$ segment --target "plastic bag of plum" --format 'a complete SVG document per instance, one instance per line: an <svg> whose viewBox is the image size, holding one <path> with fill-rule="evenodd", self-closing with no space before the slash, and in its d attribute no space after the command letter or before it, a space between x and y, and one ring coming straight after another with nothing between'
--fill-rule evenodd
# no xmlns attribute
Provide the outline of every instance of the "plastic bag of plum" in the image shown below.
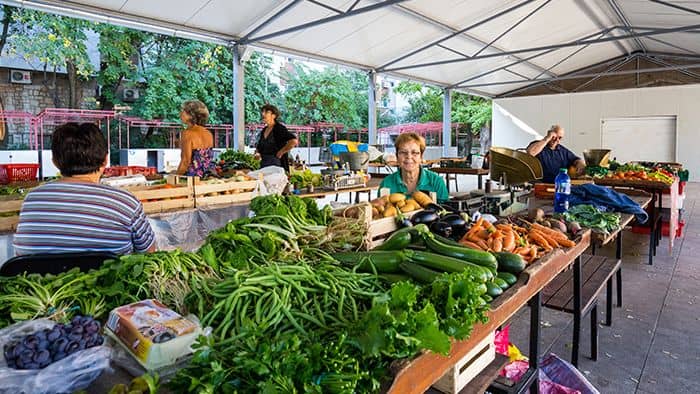
<svg viewBox="0 0 700 394"><path fill-rule="evenodd" d="M101 334L100 323L89 317L77 316L65 325L50 320L40 319L18 323L0 330L0 347L3 351L3 356L0 360L0 394L9 393L69 393L86 388L110 365L111 348L103 345L104 339Z"/></svg>

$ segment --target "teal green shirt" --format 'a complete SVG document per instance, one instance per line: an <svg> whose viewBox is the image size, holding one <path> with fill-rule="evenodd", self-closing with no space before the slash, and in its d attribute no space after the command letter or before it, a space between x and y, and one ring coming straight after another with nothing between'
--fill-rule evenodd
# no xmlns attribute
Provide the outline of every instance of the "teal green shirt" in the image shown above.
<svg viewBox="0 0 700 394"><path fill-rule="evenodd" d="M436 192L438 202L448 201L449 197L446 185L443 179L437 174L422 167L416 189L417 190L427 192ZM389 188L391 193L402 193L407 194L407 187L401 177L401 170L397 168L397 171L389 175L383 179L380 185L380 188Z"/></svg>

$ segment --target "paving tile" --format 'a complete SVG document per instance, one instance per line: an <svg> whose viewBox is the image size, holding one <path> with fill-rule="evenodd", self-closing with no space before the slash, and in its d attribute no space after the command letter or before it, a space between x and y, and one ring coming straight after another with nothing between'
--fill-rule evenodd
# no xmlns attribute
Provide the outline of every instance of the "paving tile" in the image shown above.
<svg viewBox="0 0 700 394"><path fill-rule="evenodd" d="M697 329L700 325L700 302L692 305L685 304L669 304L665 305L661 312L657 326L657 330L664 330L675 331L679 335L697 337ZM700 352L700 343L698 346L698 352Z"/></svg>
<svg viewBox="0 0 700 394"><path fill-rule="evenodd" d="M698 365L700 365L700 354L697 350L700 345L696 332L688 332L688 335L681 335L674 330L657 329L655 335L640 382L641 387L650 391L655 388L669 392L697 392L698 372Z"/></svg>

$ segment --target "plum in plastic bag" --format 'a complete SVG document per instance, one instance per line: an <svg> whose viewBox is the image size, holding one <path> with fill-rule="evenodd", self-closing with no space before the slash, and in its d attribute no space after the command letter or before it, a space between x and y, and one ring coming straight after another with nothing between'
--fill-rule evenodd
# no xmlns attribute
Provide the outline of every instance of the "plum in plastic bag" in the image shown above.
<svg viewBox="0 0 700 394"><path fill-rule="evenodd" d="M0 394L19 393L45 394L54 393L69 393L86 388L110 365L111 348L104 346L97 346L74 352L75 345L71 346L69 341L62 343L63 349L67 355L69 349L73 349L73 353L51 363L47 362L48 349L41 349L43 340L47 340L49 336L57 335L53 330L57 325L54 321L42 319L18 323L0 330L0 348L5 349L5 344L12 344L23 338L26 345L34 347L37 351L21 360L23 362L42 369L16 369L8 365L4 356L0 360ZM27 341L26 335L34 333Z"/></svg>

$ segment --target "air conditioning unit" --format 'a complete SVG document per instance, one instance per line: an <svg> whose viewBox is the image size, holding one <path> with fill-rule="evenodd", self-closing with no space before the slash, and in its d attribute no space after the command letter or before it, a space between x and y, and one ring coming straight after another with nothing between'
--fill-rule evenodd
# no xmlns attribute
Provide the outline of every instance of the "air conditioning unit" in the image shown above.
<svg viewBox="0 0 700 394"><path fill-rule="evenodd" d="M30 71L22 70L11 70L10 73L10 83L27 84L31 84L31 73Z"/></svg>
<svg viewBox="0 0 700 394"><path fill-rule="evenodd" d="M139 97L139 90L135 88L124 88L122 92L122 100L125 102L132 102L136 101Z"/></svg>

